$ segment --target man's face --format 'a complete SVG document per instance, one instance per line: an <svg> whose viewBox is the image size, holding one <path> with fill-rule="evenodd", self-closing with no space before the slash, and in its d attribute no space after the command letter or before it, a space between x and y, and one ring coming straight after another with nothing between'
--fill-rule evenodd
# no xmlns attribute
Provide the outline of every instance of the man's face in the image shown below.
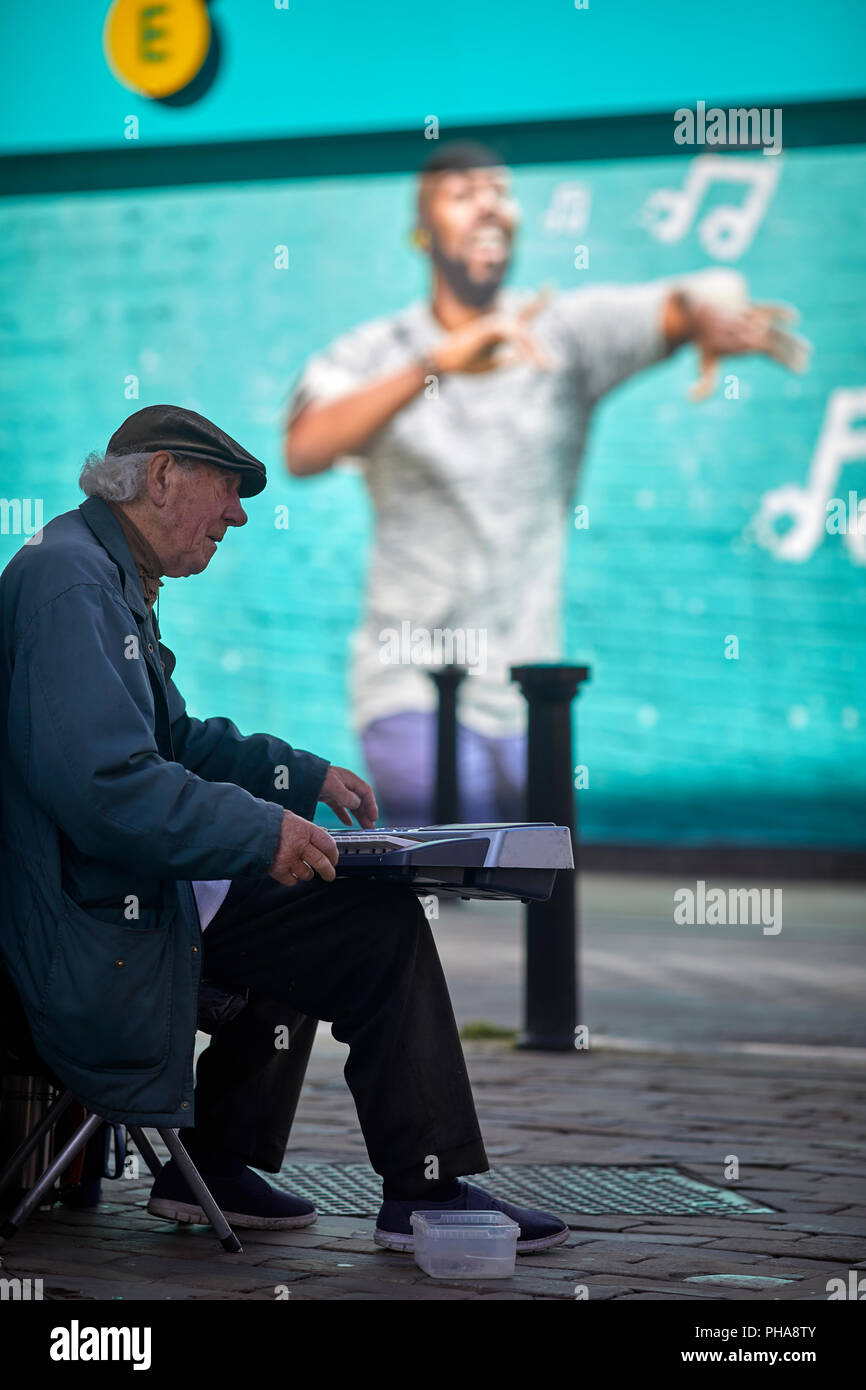
<svg viewBox="0 0 866 1390"><path fill-rule="evenodd" d="M507 273L513 240L518 221L518 206L511 196L508 171L500 166L459 171L447 171L430 176L429 187L424 190L423 215L431 235L433 259L458 295L472 303L482 304L492 297Z"/></svg>
<svg viewBox="0 0 866 1390"><path fill-rule="evenodd" d="M242 475L201 463L189 471L182 468L173 463L164 473L159 542L156 546L168 577L183 577L202 572L208 565L228 527L245 525L248 519L237 494Z"/></svg>

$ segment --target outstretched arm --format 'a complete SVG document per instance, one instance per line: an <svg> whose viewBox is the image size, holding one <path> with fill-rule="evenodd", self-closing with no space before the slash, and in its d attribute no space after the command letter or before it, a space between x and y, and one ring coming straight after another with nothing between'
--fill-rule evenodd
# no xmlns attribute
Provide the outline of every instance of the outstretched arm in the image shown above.
<svg viewBox="0 0 866 1390"><path fill-rule="evenodd" d="M795 311L783 305L751 304L746 280L741 273L725 268L710 268L632 285L602 284L559 295L553 309L553 325L582 392L589 402L597 401L624 381L665 358L687 343L694 343L701 357L701 376L691 393L693 399L704 399L713 389L721 356L760 352L794 370L805 371L810 345L780 325L797 317Z"/></svg>

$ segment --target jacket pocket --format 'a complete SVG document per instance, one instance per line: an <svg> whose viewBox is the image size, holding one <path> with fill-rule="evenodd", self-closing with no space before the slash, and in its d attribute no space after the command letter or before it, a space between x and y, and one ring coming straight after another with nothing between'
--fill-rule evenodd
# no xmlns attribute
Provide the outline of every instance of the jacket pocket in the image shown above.
<svg viewBox="0 0 866 1390"><path fill-rule="evenodd" d="M80 1067L102 1071L153 1069L165 1060L169 1049L173 963L171 928L176 910L170 909L158 926L119 925L94 918L63 892L56 947L41 1011L43 1027L60 1053Z"/></svg>

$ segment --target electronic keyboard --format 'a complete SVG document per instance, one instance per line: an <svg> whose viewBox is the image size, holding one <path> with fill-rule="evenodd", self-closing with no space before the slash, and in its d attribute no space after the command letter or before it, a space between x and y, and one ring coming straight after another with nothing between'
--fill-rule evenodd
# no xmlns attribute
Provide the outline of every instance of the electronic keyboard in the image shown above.
<svg viewBox="0 0 866 1390"><path fill-rule="evenodd" d="M574 868L569 828L546 823L454 824L412 828L386 828L370 830L329 830L340 850L336 871L337 877L366 877L404 883L420 893L487 899L519 899L523 901L547 901L552 892L557 872Z"/></svg>

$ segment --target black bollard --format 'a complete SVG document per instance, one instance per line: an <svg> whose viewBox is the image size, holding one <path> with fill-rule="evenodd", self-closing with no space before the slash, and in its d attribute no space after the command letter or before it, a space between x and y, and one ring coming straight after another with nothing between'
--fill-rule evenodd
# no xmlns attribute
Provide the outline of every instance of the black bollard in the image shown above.
<svg viewBox="0 0 866 1390"><path fill-rule="evenodd" d="M466 672L464 668L454 664L429 671L431 676L437 686L439 698L437 734L437 752L435 794L433 824L446 825L457 823L459 819L459 794L457 752L457 690Z"/></svg>
<svg viewBox="0 0 866 1390"><path fill-rule="evenodd" d="M578 921L574 871L559 871L550 901L526 905L526 960L524 1029L518 1040L518 1047L542 1050L567 1050L575 1047L575 1031L579 1020L579 988L577 970ZM514 667L510 670L528 703L528 766L527 821L550 821L570 828L574 859L578 863L571 724L571 704L581 684L589 679L589 668L550 664Z"/></svg>

